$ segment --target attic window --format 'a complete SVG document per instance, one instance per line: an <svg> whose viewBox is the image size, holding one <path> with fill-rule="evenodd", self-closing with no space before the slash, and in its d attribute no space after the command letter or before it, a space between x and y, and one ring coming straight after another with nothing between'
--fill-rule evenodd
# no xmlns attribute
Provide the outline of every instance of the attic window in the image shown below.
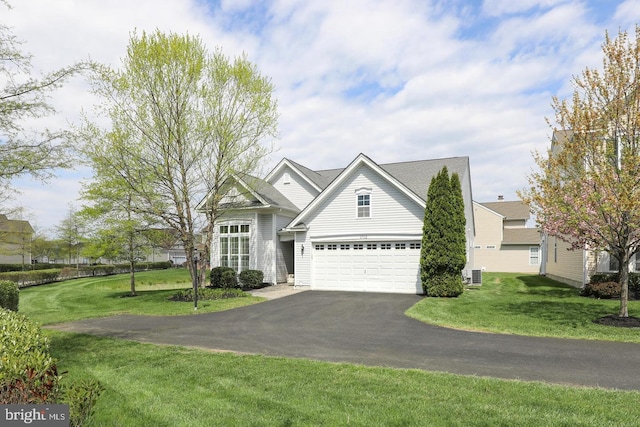
<svg viewBox="0 0 640 427"><path fill-rule="evenodd" d="M357 211L357 218L371 218L371 189L366 188L362 188L357 190L356 189Z"/></svg>
<svg viewBox="0 0 640 427"><path fill-rule="evenodd" d="M290 174L287 172L288 173L284 173L283 178L283 184L289 184L291 183Z"/></svg>

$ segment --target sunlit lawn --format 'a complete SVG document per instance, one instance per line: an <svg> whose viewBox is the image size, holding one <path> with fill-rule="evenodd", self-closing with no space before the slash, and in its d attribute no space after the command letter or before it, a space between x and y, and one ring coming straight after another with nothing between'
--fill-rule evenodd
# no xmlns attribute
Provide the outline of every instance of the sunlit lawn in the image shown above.
<svg viewBox="0 0 640 427"><path fill-rule="evenodd" d="M541 276L510 273L485 273L482 285L476 288L468 288L460 297L447 299L437 298L425 298L407 311L408 315L428 323L462 329L524 335L636 342L640 343L640 328L619 328L594 324L593 320L611 314L617 314L619 307L619 300L599 300L579 296L579 290ZM640 317L640 301L629 301L629 314Z"/></svg>
<svg viewBox="0 0 640 427"><path fill-rule="evenodd" d="M518 426L640 426L640 393L570 387L434 373L425 371L369 367L305 360L210 352L50 331L53 353L70 377L98 379L105 389L98 401L90 426L190 426Z"/></svg>
<svg viewBox="0 0 640 427"><path fill-rule="evenodd" d="M51 340L51 351L68 380L81 378L98 380L105 390L98 400L90 426L371 426L375 425L420 426L640 426L640 393L634 392L567 387L537 383L462 376L424 371L369 367L304 360L211 352L45 330ZM618 302L587 299L578 296L578 291L541 277L510 274L485 274L483 285L454 299L424 299L408 311L410 315L432 323L466 329L535 335L639 341L640 331L615 329L592 324L592 319L616 312ZM192 303L178 303L167 300L175 290L190 287L188 273L184 270L138 273L138 297L127 297L129 286L127 275L77 280L22 290L20 296L20 312L42 323L56 323L69 320L126 313L166 315L194 313ZM248 297L214 302L201 302L199 313L259 302L259 298ZM639 302L630 302L630 313L640 312Z"/></svg>
<svg viewBox="0 0 640 427"><path fill-rule="evenodd" d="M30 288L20 290L19 311L42 324L57 323L91 317L102 317L120 314L169 315L194 314L194 303L168 301L177 289L191 288L189 273L186 269L169 269L136 273L136 297L130 297L129 276L125 274L104 277L84 278ZM247 297L213 301L199 301L197 313L219 311L255 303L264 299L248 296Z"/></svg>

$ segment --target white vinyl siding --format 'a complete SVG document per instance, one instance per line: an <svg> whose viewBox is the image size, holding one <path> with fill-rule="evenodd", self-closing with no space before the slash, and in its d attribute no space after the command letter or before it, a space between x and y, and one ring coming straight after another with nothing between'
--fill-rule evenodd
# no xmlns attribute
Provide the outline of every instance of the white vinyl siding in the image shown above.
<svg viewBox="0 0 640 427"><path fill-rule="evenodd" d="M309 244L323 246L299 257L297 244L302 243L302 232L296 239L296 285L307 280L312 289L328 289L361 290L384 292L421 293L419 282L419 250L424 212L423 208L367 166L361 166L342 182L340 186L310 214L305 222L310 231L304 234L305 248L313 248ZM356 193L365 188L374 194L375 213L366 222L354 215ZM312 271L300 273L301 259L311 256ZM333 262L338 263L332 267Z"/></svg>
<svg viewBox="0 0 640 427"><path fill-rule="evenodd" d="M312 238L320 236L345 236L340 240L347 240L347 235L376 240L373 236L384 234L400 234L421 236L424 213L424 209L394 186L365 166L361 166L337 188L333 192L330 196L314 209L305 222L312 231ZM369 220L363 221L354 215L355 191L363 188L371 188L375 198L375 215Z"/></svg>
<svg viewBox="0 0 640 427"><path fill-rule="evenodd" d="M305 207L318 195L318 191L302 177L288 167L286 167L270 180L271 184L297 207L302 210Z"/></svg>
<svg viewBox="0 0 640 427"><path fill-rule="evenodd" d="M275 265L276 261L276 254L274 250L273 214L258 214L257 228L256 232L257 238L257 247L258 245L256 269L261 270L264 275L264 281L270 283L276 283L276 277Z"/></svg>

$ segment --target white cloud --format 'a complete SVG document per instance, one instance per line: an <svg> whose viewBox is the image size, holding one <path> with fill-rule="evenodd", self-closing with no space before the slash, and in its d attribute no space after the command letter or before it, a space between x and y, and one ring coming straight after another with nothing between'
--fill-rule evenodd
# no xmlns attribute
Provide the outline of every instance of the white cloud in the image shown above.
<svg viewBox="0 0 640 427"><path fill-rule="evenodd" d="M280 108L280 149L271 160L271 166L284 156L315 169L344 167L361 151L380 163L455 156L470 156L474 198L480 201L494 200L499 193L512 200L533 164L530 151L547 147L549 130L543 117L551 115L551 95L567 96L571 91L570 78L587 66L598 66L601 60L600 46L606 28L626 28L640 16L636 1L620 2L606 13L592 4L576 0L487 0L480 6L476 1L372 0L335 1L275 0L257 5L249 1L164 0L108 1L86 0L15 0L14 9L3 14L33 55L37 70L51 70L90 57L118 67L133 29L198 33L210 50L219 45L227 55L234 56L244 51L274 83ZM25 202L37 207L43 227L58 223L68 210L68 201L77 198L78 180L72 174L45 187L25 190ZM81 79L76 79L52 99L61 113L46 123L61 126L76 119L81 108L89 109L91 100Z"/></svg>

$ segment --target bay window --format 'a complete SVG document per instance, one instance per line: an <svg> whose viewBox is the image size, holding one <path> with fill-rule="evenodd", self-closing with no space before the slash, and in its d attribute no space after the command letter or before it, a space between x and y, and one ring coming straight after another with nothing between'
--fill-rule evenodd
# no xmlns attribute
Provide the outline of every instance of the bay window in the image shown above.
<svg viewBox="0 0 640 427"><path fill-rule="evenodd" d="M249 269L250 253L250 224L229 224L219 226L220 238L219 243L220 253L220 265L233 268L237 273Z"/></svg>

